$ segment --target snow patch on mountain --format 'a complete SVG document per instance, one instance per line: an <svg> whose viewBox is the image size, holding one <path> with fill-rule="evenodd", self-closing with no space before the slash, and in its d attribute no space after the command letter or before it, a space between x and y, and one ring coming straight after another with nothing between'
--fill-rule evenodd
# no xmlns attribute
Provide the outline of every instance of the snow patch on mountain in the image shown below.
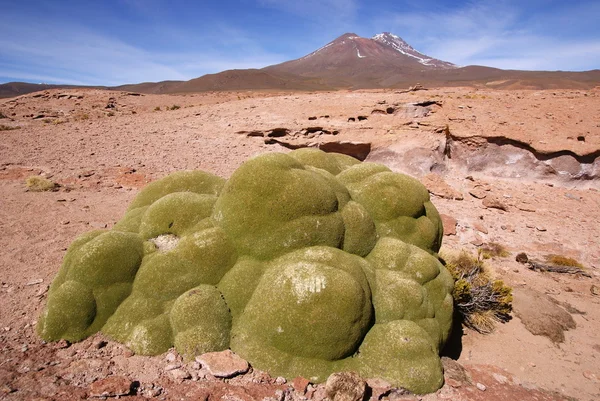
<svg viewBox="0 0 600 401"><path fill-rule="evenodd" d="M418 62L424 65L445 68L456 68L456 65L451 63L435 59L424 55L416 50L401 38L398 36L391 33L384 32L376 35L371 39L380 43L391 47L400 53L418 60Z"/></svg>

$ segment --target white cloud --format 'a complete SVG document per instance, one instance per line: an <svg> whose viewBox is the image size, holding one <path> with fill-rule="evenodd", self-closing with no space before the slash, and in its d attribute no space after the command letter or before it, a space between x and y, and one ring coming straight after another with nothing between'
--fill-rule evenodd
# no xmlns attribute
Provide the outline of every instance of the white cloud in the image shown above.
<svg viewBox="0 0 600 401"><path fill-rule="evenodd" d="M564 21L565 15L558 16L554 13L529 15L525 10L507 2L484 2L470 3L465 7L452 10L392 14L375 19L375 23L387 26L406 40L418 50L425 54L460 65L484 65L506 69L551 70L585 70L600 68L600 54L599 47L600 39L583 37L575 32L565 33L565 29L573 29L571 24L589 20L589 8L568 8L567 12L571 22L569 26L553 23L559 19ZM534 19L536 23L531 23L530 19Z"/></svg>
<svg viewBox="0 0 600 401"><path fill-rule="evenodd" d="M284 61L280 55L270 53L246 37L243 32L228 30L222 34L216 33L220 40L213 38L198 38L198 46L192 51L171 51L163 49L151 51L129 44L118 38L99 34L77 24L47 21L43 23L30 21L26 24L19 24L17 20L0 24L0 75L14 79L93 85L116 85L149 81L176 80L187 80L209 73L213 73L232 68L258 68ZM228 44L222 42L229 39ZM227 46L232 48L223 50Z"/></svg>

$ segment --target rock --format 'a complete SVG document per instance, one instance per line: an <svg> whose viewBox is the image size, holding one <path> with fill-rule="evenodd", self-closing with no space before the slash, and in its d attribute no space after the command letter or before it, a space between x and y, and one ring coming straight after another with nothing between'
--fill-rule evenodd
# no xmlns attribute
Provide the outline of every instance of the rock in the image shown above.
<svg viewBox="0 0 600 401"><path fill-rule="evenodd" d="M421 178L421 183L427 188L430 193L443 198L447 199L460 200L464 199L463 195L448 184L444 181L442 177L434 173L430 173Z"/></svg>
<svg viewBox="0 0 600 401"><path fill-rule="evenodd" d="M498 199L494 197L487 197L483 199L482 204L487 208L492 208L501 210L505 211L508 211L508 207L502 202Z"/></svg>
<svg viewBox="0 0 600 401"><path fill-rule="evenodd" d="M376 378L374 379L366 379L367 386L371 389L371 398L378 400L389 393L392 388L391 384L383 379Z"/></svg>
<svg viewBox="0 0 600 401"><path fill-rule="evenodd" d="M448 215L442 214L440 214L444 230L444 234L445 236L456 235L456 231L457 221L454 217Z"/></svg>
<svg viewBox="0 0 600 401"><path fill-rule="evenodd" d="M165 356L165 360L168 362L174 362L176 361L176 357L175 353L171 352L170 352Z"/></svg>
<svg viewBox="0 0 600 401"><path fill-rule="evenodd" d="M91 384L89 392L90 397L117 397L129 395L131 393L133 382L125 377L121 376L111 376L100 380L99 380Z"/></svg>
<svg viewBox="0 0 600 401"><path fill-rule="evenodd" d="M190 379L192 377L190 373L185 370L178 368L176 369L170 370L170 374L172 378L176 381L181 382L184 380Z"/></svg>
<svg viewBox="0 0 600 401"><path fill-rule="evenodd" d="M303 377L299 376L300 377L296 377L292 382L292 385L295 391L303 396L306 392L307 388L310 383L309 380Z"/></svg>
<svg viewBox="0 0 600 401"><path fill-rule="evenodd" d="M325 388L327 396L333 401L360 401L364 398L366 389L366 383L356 372L341 372L330 375L326 382Z"/></svg>
<svg viewBox="0 0 600 401"><path fill-rule="evenodd" d="M475 230L484 234L488 234L488 232L487 228L480 223L478 222L477 222L473 224L473 227Z"/></svg>
<svg viewBox="0 0 600 401"><path fill-rule="evenodd" d="M481 391L486 391L487 387L481 383L476 383L476 387Z"/></svg>
<svg viewBox="0 0 600 401"><path fill-rule="evenodd" d="M225 378L232 377L236 375L245 373L249 370L249 366L248 362L238 356L230 350L224 350L226 351L206 353L200 356L196 357L196 361L200 363L208 369L209 373L216 377Z"/></svg>
<svg viewBox="0 0 600 401"><path fill-rule="evenodd" d="M501 384L505 384L509 382L508 378L505 376L498 373L493 373L492 375L497 382Z"/></svg>
<svg viewBox="0 0 600 401"><path fill-rule="evenodd" d="M484 244L484 240L477 234L476 234L474 239L471 241L470 242L471 244L476 246L478 247L483 245Z"/></svg>
<svg viewBox="0 0 600 401"><path fill-rule="evenodd" d="M64 349L68 348L71 344L69 341L62 339L55 343L55 348L60 349Z"/></svg>
<svg viewBox="0 0 600 401"><path fill-rule="evenodd" d="M448 357L442 357L441 360L444 370L444 377L446 381L451 380L464 384L470 384L472 383L470 375L467 371L461 364L454 360Z"/></svg>
<svg viewBox="0 0 600 401"><path fill-rule="evenodd" d="M571 315L566 311L555 303L551 298L544 294L527 288L515 288L514 291L513 307L515 315L521 320L527 330L536 335L542 335L548 337L553 343L560 343L565 341L564 331L575 328L576 324Z"/></svg>
<svg viewBox="0 0 600 401"><path fill-rule="evenodd" d="M590 293L593 295L597 296L600 295L600 289L599 287L595 285L591 285L590 289Z"/></svg>

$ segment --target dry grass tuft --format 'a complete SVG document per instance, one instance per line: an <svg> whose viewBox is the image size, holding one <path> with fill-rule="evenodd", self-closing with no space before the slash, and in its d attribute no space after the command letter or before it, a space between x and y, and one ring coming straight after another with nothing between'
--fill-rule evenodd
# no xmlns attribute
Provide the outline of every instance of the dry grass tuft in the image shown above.
<svg viewBox="0 0 600 401"><path fill-rule="evenodd" d="M493 332L497 322L506 322L511 318L512 306L512 289L504 284L502 280L494 280L482 260L481 255L475 257L464 251L457 256L449 258L446 266L455 279L453 294L456 309L461 315L466 326L481 333L487 334Z"/></svg>
<svg viewBox="0 0 600 401"><path fill-rule="evenodd" d="M18 126L10 126L2 124L0 124L0 131L6 131L19 129L22 127Z"/></svg>
<svg viewBox="0 0 600 401"><path fill-rule="evenodd" d="M26 179L25 183L29 191L35 192L54 191L58 189L59 185L48 179L41 176L37 175L35 176L31 176Z"/></svg>
<svg viewBox="0 0 600 401"><path fill-rule="evenodd" d="M491 242L484 245L480 248L481 255L483 259L488 259L496 257L506 257L510 256L510 254L504 245L495 242Z"/></svg>
<svg viewBox="0 0 600 401"><path fill-rule="evenodd" d="M566 266L582 268L584 267L580 262L573 258L564 256L562 255L553 254L546 256L546 261L551 264L561 266Z"/></svg>

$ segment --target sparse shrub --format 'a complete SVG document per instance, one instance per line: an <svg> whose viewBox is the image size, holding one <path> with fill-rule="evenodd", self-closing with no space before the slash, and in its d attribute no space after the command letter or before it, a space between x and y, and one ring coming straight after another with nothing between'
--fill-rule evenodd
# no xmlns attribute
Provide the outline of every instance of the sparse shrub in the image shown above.
<svg viewBox="0 0 600 401"><path fill-rule="evenodd" d="M160 106L156 106L154 109L154 111L161 111L161 110Z"/></svg>
<svg viewBox="0 0 600 401"><path fill-rule="evenodd" d="M115 113L112 111L111 111L107 113L107 116L110 117L115 116Z"/></svg>
<svg viewBox="0 0 600 401"><path fill-rule="evenodd" d="M75 121L84 121L89 119L91 117L86 113L79 113L75 115L74 118Z"/></svg>
<svg viewBox="0 0 600 401"><path fill-rule="evenodd" d="M170 107L167 106L167 110L176 110L180 109L180 106L178 105L173 105Z"/></svg>
<svg viewBox="0 0 600 401"><path fill-rule="evenodd" d="M55 120L48 118L46 118L42 120L44 123L48 124L53 122Z"/></svg>
<svg viewBox="0 0 600 401"><path fill-rule="evenodd" d="M493 332L496 322L505 322L509 320L512 309L512 289L504 284L502 280L494 280L482 260L480 255L476 258L464 251L457 256L450 258L446 266L456 281L452 294L454 299L456 311L462 315L464 324L468 327L481 333L487 334Z"/></svg>
<svg viewBox="0 0 600 401"><path fill-rule="evenodd" d="M0 111L0 119L8 118L4 113Z"/></svg>
<svg viewBox="0 0 600 401"><path fill-rule="evenodd" d="M582 268L584 267L580 262L575 259L561 255L553 254L546 256L546 261L549 263L556 265L562 266L566 266Z"/></svg>
<svg viewBox="0 0 600 401"><path fill-rule="evenodd" d="M0 131L6 131L19 129L22 127L18 126L12 126L1 124L0 125Z"/></svg>
<svg viewBox="0 0 600 401"><path fill-rule="evenodd" d="M44 177L37 175L31 176L26 179L25 183L29 191L36 192L54 191L58 188L58 184Z"/></svg>
<svg viewBox="0 0 600 401"><path fill-rule="evenodd" d="M480 248L480 254L483 259L488 259L496 257L508 257L510 254L505 247L501 244L493 242L491 242L484 245Z"/></svg>

